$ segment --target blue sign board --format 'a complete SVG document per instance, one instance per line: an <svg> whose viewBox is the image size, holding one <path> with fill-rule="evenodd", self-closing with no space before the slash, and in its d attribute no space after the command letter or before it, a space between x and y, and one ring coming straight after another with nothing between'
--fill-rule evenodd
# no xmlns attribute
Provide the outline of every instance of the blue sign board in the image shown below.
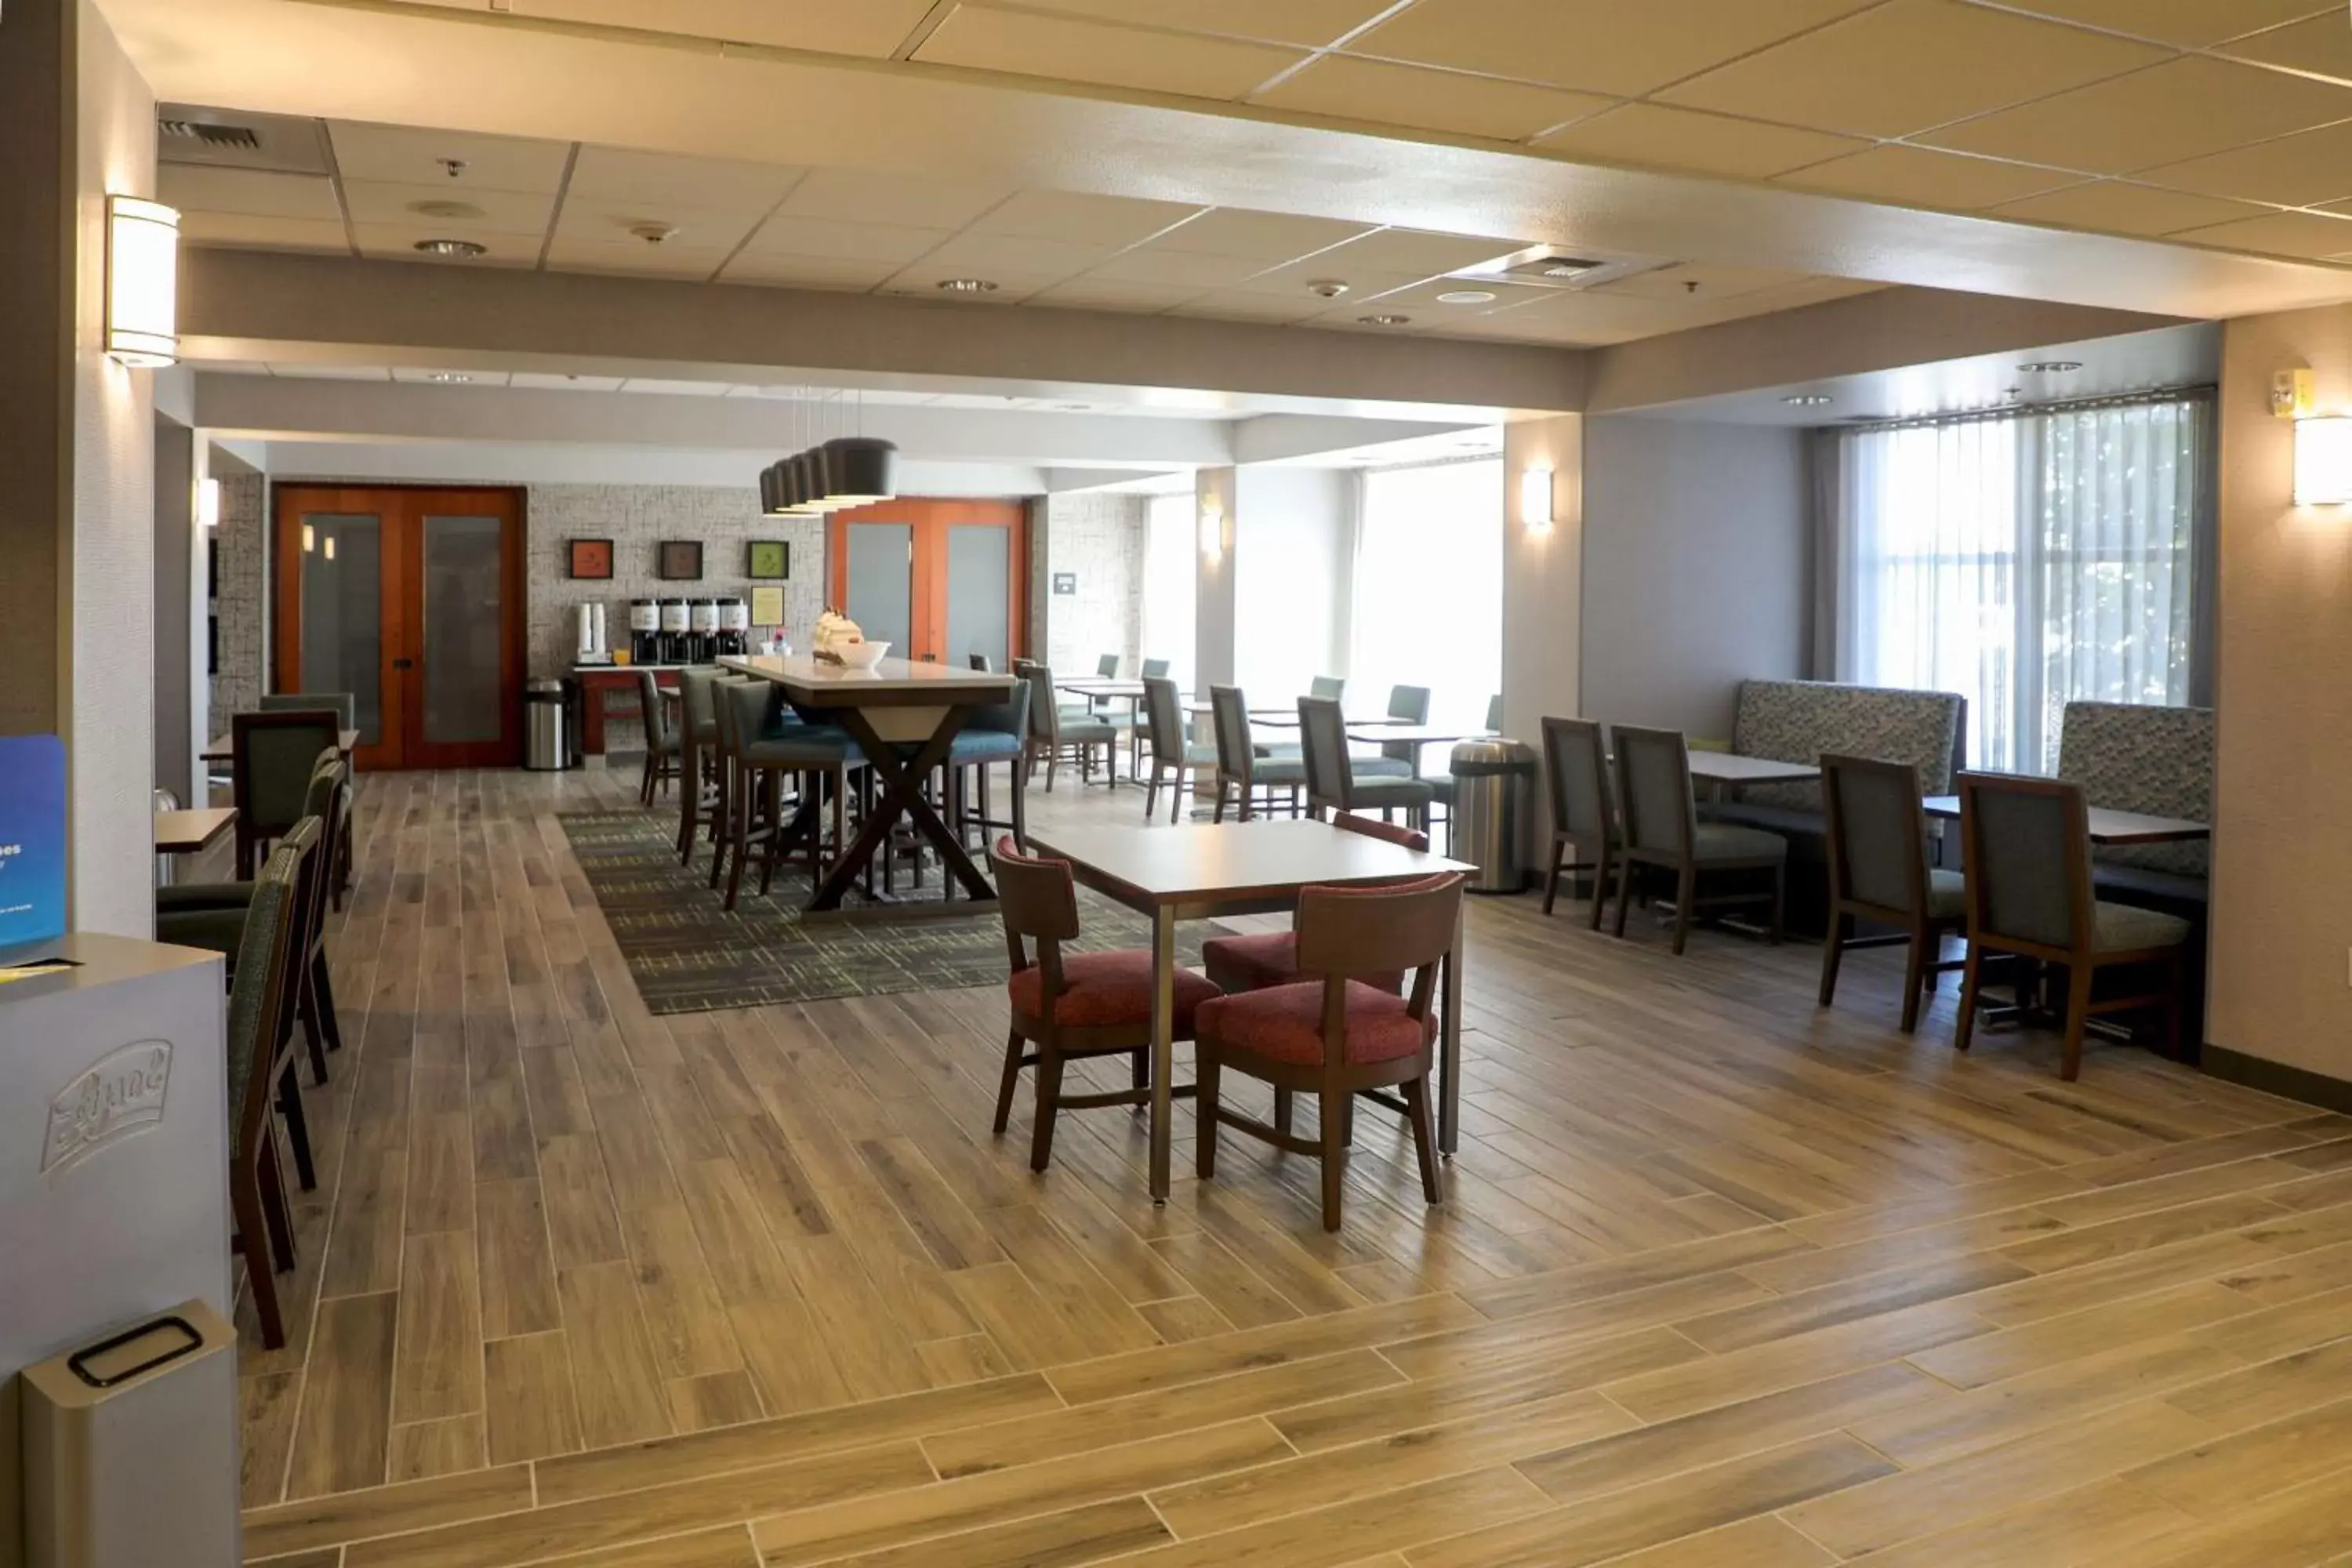
<svg viewBox="0 0 2352 1568"><path fill-rule="evenodd" d="M66 752L56 735L0 737L0 950L58 939L66 930Z"/></svg>

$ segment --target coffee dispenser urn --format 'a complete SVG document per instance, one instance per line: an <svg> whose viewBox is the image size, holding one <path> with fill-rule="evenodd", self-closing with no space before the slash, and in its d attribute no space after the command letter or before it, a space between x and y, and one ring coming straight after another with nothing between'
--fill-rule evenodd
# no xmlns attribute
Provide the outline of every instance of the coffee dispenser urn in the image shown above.
<svg viewBox="0 0 2352 1568"><path fill-rule="evenodd" d="M699 598L689 601L690 625L688 656L684 662L694 664L706 664L716 657L719 626L717 602L710 598Z"/></svg>
<svg viewBox="0 0 2352 1568"><path fill-rule="evenodd" d="M660 615L658 604L652 599L637 598L630 601L631 659L635 664L654 664L659 662Z"/></svg>
<svg viewBox="0 0 2352 1568"><path fill-rule="evenodd" d="M660 631L657 663L676 664L688 662L687 645L690 631L689 609L687 600L681 598L660 601Z"/></svg>
<svg viewBox="0 0 2352 1568"><path fill-rule="evenodd" d="M750 653L748 608L742 598L730 596L720 599L718 603L719 655L740 657Z"/></svg>

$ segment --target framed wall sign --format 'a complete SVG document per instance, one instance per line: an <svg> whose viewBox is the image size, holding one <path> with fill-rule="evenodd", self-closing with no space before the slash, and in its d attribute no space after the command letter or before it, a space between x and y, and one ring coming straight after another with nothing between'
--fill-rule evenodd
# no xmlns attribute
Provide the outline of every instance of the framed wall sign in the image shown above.
<svg viewBox="0 0 2352 1568"><path fill-rule="evenodd" d="M699 541L662 541L657 547L657 577L666 580L700 580L703 575L703 546Z"/></svg>
<svg viewBox="0 0 2352 1568"><path fill-rule="evenodd" d="M749 617L751 625L764 626L782 626L784 616L784 592L781 587L757 586L751 590Z"/></svg>
<svg viewBox="0 0 2352 1568"><path fill-rule="evenodd" d="M611 539L572 539L568 542L569 576L573 579L610 580L614 575L614 544Z"/></svg>
<svg viewBox="0 0 2352 1568"><path fill-rule="evenodd" d="M1075 595L1077 590L1077 578L1075 573L1057 572L1052 574L1052 593L1056 595Z"/></svg>
<svg viewBox="0 0 2352 1568"><path fill-rule="evenodd" d="M789 577L789 541L755 540L748 542L746 574L752 580L783 580Z"/></svg>

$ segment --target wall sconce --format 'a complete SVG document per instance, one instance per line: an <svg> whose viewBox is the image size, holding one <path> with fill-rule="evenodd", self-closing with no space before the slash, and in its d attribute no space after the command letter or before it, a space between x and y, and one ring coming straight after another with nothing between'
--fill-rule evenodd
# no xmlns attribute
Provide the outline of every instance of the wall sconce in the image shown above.
<svg viewBox="0 0 2352 1568"><path fill-rule="evenodd" d="M336 554L336 540L334 535L330 534L324 542L322 552L323 558L328 561L334 561Z"/></svg>
<svg viewBox="0 0 2352 1568"><path fill-rule="evenodd" d="M1553 470L1548 468L1531 468L1522 472L1520 486L1520 506L1523 526L1535 531L1549 530L1553 523Z"/></svg>
<svg viewBox="0 0 2352 1568"><path fill-rule="evenodd" d="M1202 503L1201 510L1200 542L1202 554L1212 560L1222 552L1223 518L1221 505L1213 497Z"/></svg>
<svg viewBox="0 0 2352 1568"><path fill-rule="evenodd" d="M316 548L316 538L313 525L305 522L301 528L301 545L304 552L313 552Z"/></svg>
<svg viewBox="0 0 2352 1568"><path fill-rule="evenodd" d="M2352 416L2322 416L2297 420L2294 425L2294 502L2300 506L2338 506L2352 503Z"/></svg>
<svg viewBox="0 0 2352 1568"><path fill-rule="evenodd" d="M202 528L212 529L218 526L220 513L220 480L213 478L205 478L199 484L195 500L195 508L198 523Z"/></svg>
<svg viewBox="0 0 2352 1568"><path fill-rule="evenodd" d="M109 195L105 347L109 355L128 367L171 366L176 360L176 268L180 216L175 209L155 202L125 195Z"/></svg>

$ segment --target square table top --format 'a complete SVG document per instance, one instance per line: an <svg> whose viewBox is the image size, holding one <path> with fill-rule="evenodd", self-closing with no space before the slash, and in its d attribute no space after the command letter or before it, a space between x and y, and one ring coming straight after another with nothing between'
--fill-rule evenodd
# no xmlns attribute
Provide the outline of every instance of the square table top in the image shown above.
<svg viewBox="0 0 2352 1568"><path fill-rule="evenodd" d="M1349 721L1348 732L1350 739L1367 742L1412 744L1418 745L1496 739L1496 732L1481 727L1414 724L1399 721Z"/></svg>
<svg viewBox="0 0 2352 1568"><path fill-rule="evenodd" d="M1125 679L1093 677L1056 678L1057 688L1085 695L1101 697L1142 697L1146 689L1139 679Z"/></svg>
<svg viewBox="0 0 2352 1568"><path fill-rule="evenodd" d="M1788 762L1729 752L1695 750L1687 752L1691 775L1696 780L1729 784L1811 782L1819 779L1821 771L1817 764Z"/></svg>
<svg viewBox="0 0 2352 1568"><path fill-rule="evenodd" d="M205 762L228 762L234 759L233 734L224 734L212 740L198 759ZM358 729L341 729L338 732L338 747L347 757L360 742L361 733Z"/></svg>
<svg viewBox="0 0 2352 1568"><path fill-rule="evenodd" d="M779 684L794 701L814 708L885 706L984 704L1006 700L1019 677L927 661L884 658L872 670L857 670L803 654L782 656L725 656L717 661L727 669Z"/></svg>
<svg viewBox="0 0 2352 1568"><path fill-rule="evenodd" d="M1473 871L1475 865L1425 852L1419 852L1311 818L1158 826L1068 827L1032 834L1034 852L1070 860L1079 880L1136 909L1195 902L1226 903L1289 899L1301 886L1390 881L1448 871Z"/></svg>
<svg viewBox="0 0 2352 1568"><path fill-rule="evenodd" d="M2190 841L2210 837L2210 826L2205 823L2086 805L2087 836L2093 844L2109 846ZM1928 796L1922 804L1927 816L1958 820L1962 811L1958 795Z"/></svg>
<svg viewBox="0 0 2352 1568"><path fill-rule="evenodd" d="M224 806L154 812L154 837L156 852L163 854L196 853L211 846L231 828L237 816L235 806Z"/></svg>

